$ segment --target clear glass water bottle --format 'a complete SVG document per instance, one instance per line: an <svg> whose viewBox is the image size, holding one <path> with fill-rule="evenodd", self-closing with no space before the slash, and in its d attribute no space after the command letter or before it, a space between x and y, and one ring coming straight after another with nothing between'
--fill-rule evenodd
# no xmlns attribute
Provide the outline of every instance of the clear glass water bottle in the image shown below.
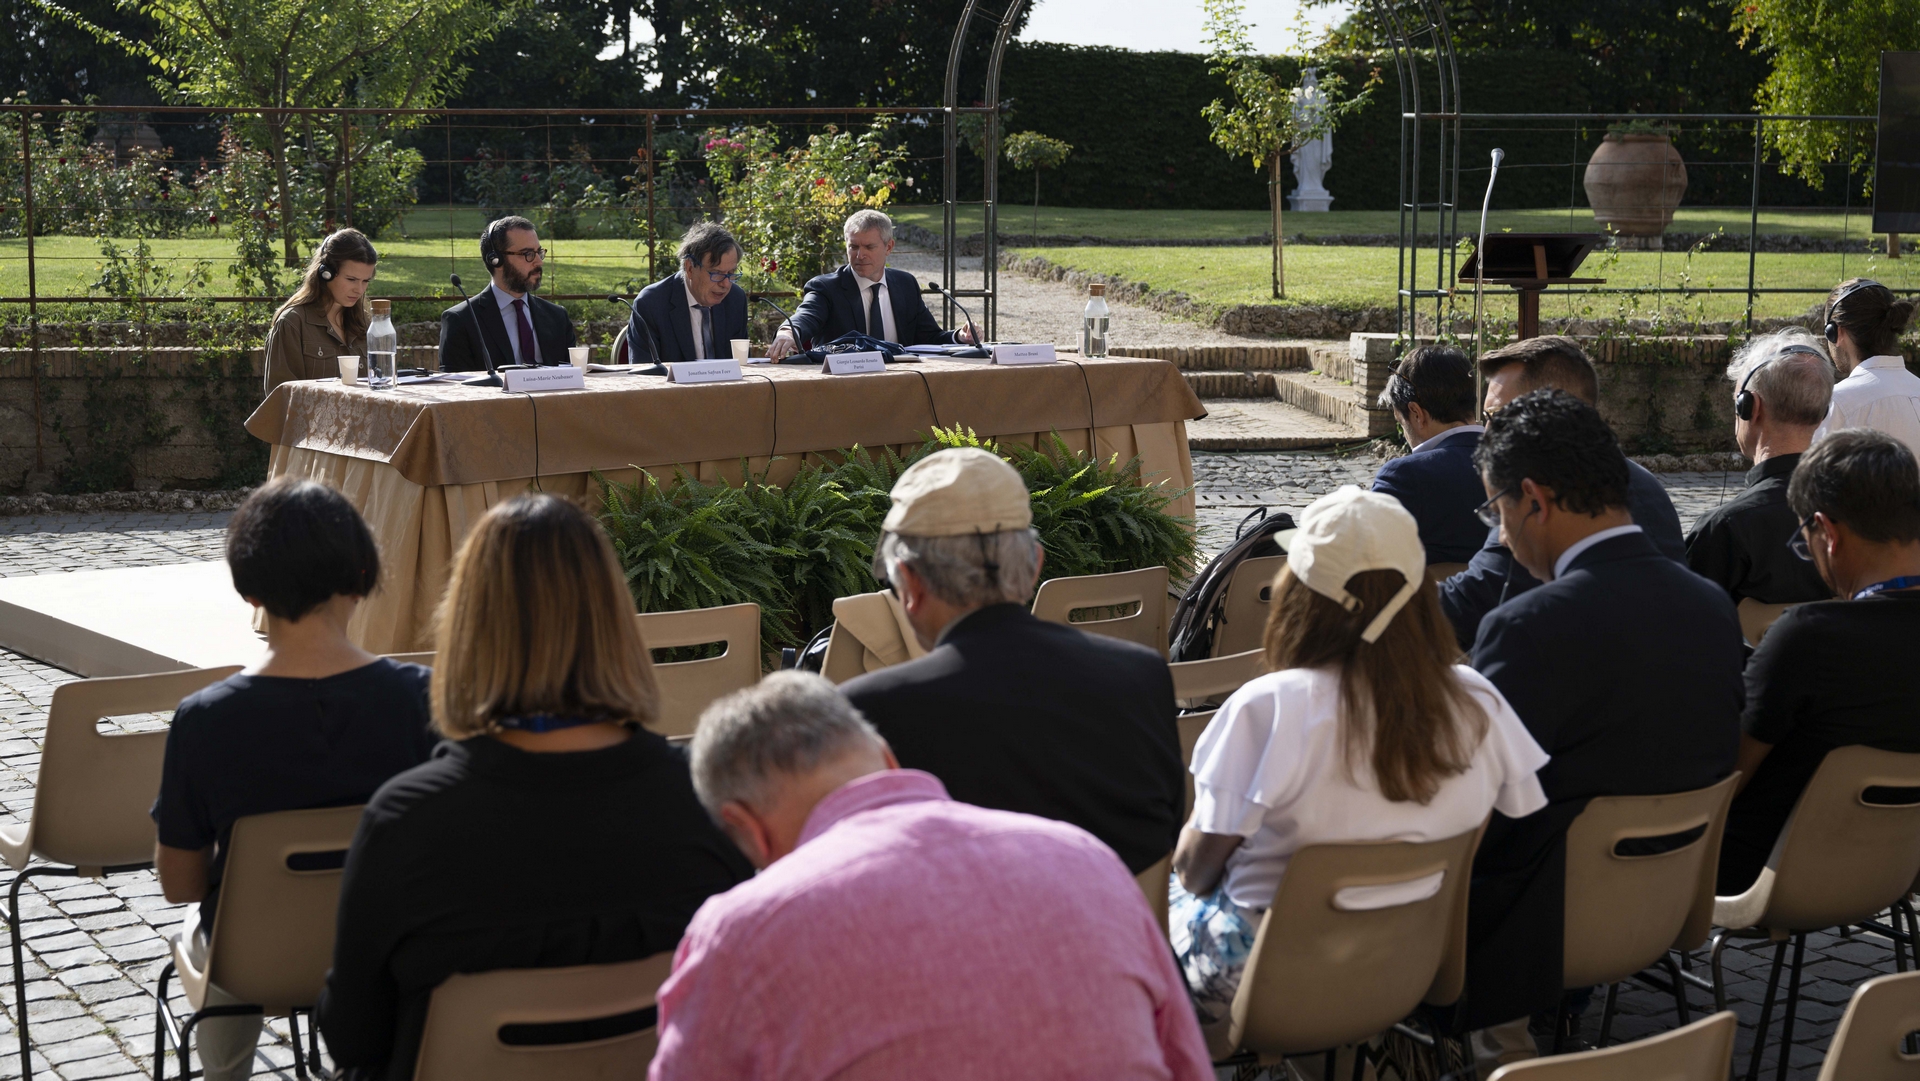
<svg viewBox="0 0 1920 1081"><path fill-rule="evenodd" d="M397 385L397 333L390 317L391 300L371 300L372 320L367 331L366 340L369 382L378 385L377 380L385 379L384 386L390 388Z"/></svg>
<svg viewBox="0 0 1920 1081"><path fill-rule="evenodd" d="M1108 345L1109 308L1104 298L1104 284L1093 284L1089 286L1090 296L1084 311L1080 353L1086 357L1103 357L1107 355Z"/></svg>

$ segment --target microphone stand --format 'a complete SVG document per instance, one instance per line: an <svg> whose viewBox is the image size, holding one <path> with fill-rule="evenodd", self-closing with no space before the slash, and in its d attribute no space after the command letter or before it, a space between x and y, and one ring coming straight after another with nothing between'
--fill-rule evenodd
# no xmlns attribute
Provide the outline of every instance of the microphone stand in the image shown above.
<svg viewBox="0 0 1920 1081"><path fill-rule="evenodd" d="M658 342L647 320L637 310L637 296L630 302L619 296L610 294L606 299L611 302L626 305L635 322L639 324L646 333L650 344L650 355L654 363L647 369L633 374L665 375L669 374L662 361ZM632 347L630 342L630 359Z"/></svg>
<svg viewBox="0 0 1920 1081"><path fill-rule="evenodd" d="M463 385L474 386L503 387L503 381L499 375L484 338L484 333L478 318L473 299L465 293L460 276L452 273L448 279L465 300L480 344L484 362L487 368L487 374L462 380Z"/></svg>
<svg viewBox="0 0 1920 1081"><path fill-rule="evenodd" d="M969 332L977 339L969 344L975 347L983 347L983 343L978 340L978 330L968 311L957 297L942 285L929 279L927 288L945 297L961 310Z"/></svg>
<svg viewBox="0 0 1920 1081"><path fill-rule="evenodd" d="M1476 407L1484 400L1484 382L1477 363L1483 348L1482 307L1482 297L1484 281L1487 275L1487 260L1484 246L1491 195L1500 165L1504 157L1504 149L1496 148L1491 151L1491 165L1489 179L1484 198L1476 251L1477 272L1475 281L1474 306L1475 338L1474 342Z"/></svg>

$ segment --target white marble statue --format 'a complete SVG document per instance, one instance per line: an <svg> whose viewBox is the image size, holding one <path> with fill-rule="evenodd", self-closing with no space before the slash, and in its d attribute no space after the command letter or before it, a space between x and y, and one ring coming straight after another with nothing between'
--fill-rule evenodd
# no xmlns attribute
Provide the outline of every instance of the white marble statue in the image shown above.
<svg viewBox="0 0 1920 1081"><path fill-rule="evenodd" d="M1302 145L1289 156L1299 185L1289 195L1289 208L1296 212L1326 212L1334 199L1324 186L1324 177L1331 165L1332 145L1331 133L1327 133ZM1317 118L1326 105L1326 96L1319 87L1316 69L1309 68L1303 73L1302 85L1293 90L1294 107L1310 121Z"/></svg>

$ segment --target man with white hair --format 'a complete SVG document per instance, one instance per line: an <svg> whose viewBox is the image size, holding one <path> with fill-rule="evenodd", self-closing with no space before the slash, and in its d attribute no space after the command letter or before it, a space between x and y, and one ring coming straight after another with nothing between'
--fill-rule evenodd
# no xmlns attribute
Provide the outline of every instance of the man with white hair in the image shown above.
<svg viewBox="0 0 1920 1081"><path fill-rule="evenodd" d="M957 331L942 331L921 297L918 281L912 274L885 266L895 246L893 221L879 210L863 209L849 217L843 227L848 262L833 273L816 276L804 285L804 298L788 322L780 327L768 355L774 362L810 346L824 345L854 331L904 346L976 342L973 325Z"/></svg>
<svg viewBox="0 0 1920 1081"><path fill-rule="evenodd" d="M1044 555L1031 524L1031 504L1025 485L1012 467L984 449L944 449L913 465L898 480L875 554L875 576L891 584L927 656L851 679L842 689L877 727L904 765L934 773L957 799L981 806L1038 815L1078 825L1113 848L1131 872L1142 872L1172 851L1184 809L1185 787L1170 669L1158 651L1035 618L1028 609Z"/></svg>
<svg viewBox="0 0 1920 1081"><path fill-rule="evenodd" d="M1835 377L1822 340L1796 326L1752 339L1736 353L1727 373L1735 389L1735 439L1742 453L1753 461L1742 492L1700 518L1686 538L1688 566L1697 573L1722 586L1736 604L1748 598L1763 604L1794 604L1826 599L1830 594L1813 565L1797 558L1786 547L1800 521L1786 501L1790 477L1827 415Z"/></svg>
<svg viewBox="0 0 1920 1081"><path fill-rule="evenodd" d="M723 1078L739 1081L877 1081L908 1077L929 1081L1011 1077L1212 1079L1213 1074L1185 984L1137 884L1105 845L1072 825L957 803L929 773L899 768L885 741L828 682L811 674L783 671L713 704L702 716L690 750L696 794L762 873L700 907L675 953L674 974L659 991L659 1046L649 1068L652 1081Z"/></svg>

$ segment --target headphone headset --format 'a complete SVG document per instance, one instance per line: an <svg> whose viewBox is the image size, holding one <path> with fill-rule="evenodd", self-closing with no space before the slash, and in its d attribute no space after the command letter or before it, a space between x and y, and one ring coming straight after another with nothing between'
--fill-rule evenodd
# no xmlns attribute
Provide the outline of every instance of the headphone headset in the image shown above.
<svg viewBox="0 0 1920 1081"><path fill-rule="evenodd" d="M1756 397L1747 387L1759 371L1772 363L1789 355L1799 353L1821 357L1817 351L1804 345L1795 345L1787 348L1769 357L1750 368L1742 380L1734 401L1734 411L1737 418L1743 421L1752 421L1755 409ZM1833 323L1828 323L1829 330L1833 330Z"/></svg>
<svg viewBox="0 0 1920 1081"><path fill-rule="evenodd" d="M1853 293L1869 287L1887 288L1877 281L1870 279L1861 279L1841 292L1828 306L1827 319L1824 329L1825 339L1830 343L1837 344L1839 328L1833 317L1839 306Z"/></svg>
<svg viewBox="0 0 1920 1081"><path fill-rule="evenodd" d="M480 247L484 263L490 270L498 268L504 264L504 258L497 249L499 234L505 231L496 227L503 219L487 224L480 240Z"/></svg>
<svg viewBox="0 0 1920 1081"><path fill-rule="evenodd" d="M320 259L318 277L321 282L330 282L336 275L336 270L332 264L329 251L332 246L333 234L330 234L323 242L319 251Z"/></svg>

